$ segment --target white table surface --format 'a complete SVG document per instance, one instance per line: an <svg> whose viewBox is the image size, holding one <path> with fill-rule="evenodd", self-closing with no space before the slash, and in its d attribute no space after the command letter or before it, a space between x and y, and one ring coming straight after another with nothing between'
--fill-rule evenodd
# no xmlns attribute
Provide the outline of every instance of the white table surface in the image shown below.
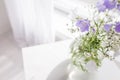
<svg viewBox="0 0 120 80"><path fill-rule="evenodd" d="M24 69L26 77L26 80L46 80L50 72L60 63L65 60L69 58L69 46L72 41L70 40L64 40L66 41L57 42L49 44L40 45L31 47L24 48L22 49L23 55ZM97 80L120 80L120 62L118 62L117 67L116 64L115 65L114 61L105 60L103 64L99 70L99 73L98 73L100 77L99 76ZM116 58L117 61L120 61L120 56Z"/></svg>
<svg viewBox="0 0 120 80"><path fill-rule="evenodd" d="M64 40L66 41L62 41L53 43L40 45L31 47L23 48L22 50L23 56L24 68L26 79L27 80L46 80L46 79L49 74L53 69L54 68L61 62L67 59L68 59L69 55L69 46L71 42L71 40Z"/></svg>

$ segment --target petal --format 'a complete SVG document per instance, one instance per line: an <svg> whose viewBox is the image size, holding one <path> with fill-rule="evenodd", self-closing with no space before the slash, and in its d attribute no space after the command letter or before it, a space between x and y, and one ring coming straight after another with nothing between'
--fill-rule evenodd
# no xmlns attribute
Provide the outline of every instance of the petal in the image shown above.
<svg viewBox="0 0 120 80"><path fill-rule="evenodd" d="M107 9L112 9L116 7L117 1L115 0L104 0L104 5L105 5Z"/></svg>
<svg viewBox="0 0 120 80"><path fill-rule="evenodd" d="M120 33L120 22L117 22L115 27L115 31L119 33Z"/></svg>
<svg viewBox="0 0 120 80"><path fill-rule="evenodd" d="M104 25L104 29L106 32L110 31L110 30L112 26L112 24L106 24Z"/></svg>
<svg viewBox="0 0 120 80"><path fill-rule="evenodd" d="M117 4L117 9L120 10L120 4Z"/></svg>
<svg viewBox="0 0 120 80"><path fill-rule="evenodd" d="M81 32L84 32L89 30L90 23L91 22L85 19L83 20L78 20L76 24L76 26L80 28Z"/></svg>
<svg viewBox="0 0 120 80"><path fill-rule="evenodd" d="M105 3L103 2L105 1L101 0L97 2L96 6L100 12L104 12L106 10L106 6L102 5Z"/></svg>
<svg viewBox="0 0 120 80"><path fill-rule="evenodd" d="M97 2L97 7L100 12L104 12L106 9L110 9L108 10L115 8L117 4L117 1L115 0L101 0Z"/></svg>

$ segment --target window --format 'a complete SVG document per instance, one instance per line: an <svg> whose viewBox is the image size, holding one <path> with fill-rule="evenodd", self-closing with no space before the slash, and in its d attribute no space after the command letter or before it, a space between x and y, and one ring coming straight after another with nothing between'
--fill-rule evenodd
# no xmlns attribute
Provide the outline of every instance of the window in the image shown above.
<svg viewBox="0 0 120 80"><path fill-rule="evenodd" d="M91 4L94 4L96 0L54 0L54 13L53 17L54 17L53 25L55 26L56 30L56 36L59 38L64 39L68 38L72 38L75 36L71 34L67 29L68 28L66 24L68 23L70 19L69 19L68 15L69 16L72 11L76 8L79 8L81 11L81 16L88 16L88 10L87 10Z"/></svg>

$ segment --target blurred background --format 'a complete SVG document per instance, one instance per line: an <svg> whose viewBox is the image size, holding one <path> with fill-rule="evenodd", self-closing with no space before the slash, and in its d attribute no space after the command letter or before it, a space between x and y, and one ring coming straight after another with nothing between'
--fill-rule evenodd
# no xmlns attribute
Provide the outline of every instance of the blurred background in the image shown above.
<svg viewBox="0 0 120 80"><path fill-rule="evenodd" d="M58 41L69 39L75 37L68 31L67 27L68 28L66 24L69 22L70 18L69 16L73 10L74 11L78 6L81 11L81 16L87 16L88 14L89 13L85 10L89 8L89 5L93 4L97 1L95 0L0 0L0 80L25 80L24 75L23 62L21 49L24 47L39 45L43 44L52 43Z"/></svg>

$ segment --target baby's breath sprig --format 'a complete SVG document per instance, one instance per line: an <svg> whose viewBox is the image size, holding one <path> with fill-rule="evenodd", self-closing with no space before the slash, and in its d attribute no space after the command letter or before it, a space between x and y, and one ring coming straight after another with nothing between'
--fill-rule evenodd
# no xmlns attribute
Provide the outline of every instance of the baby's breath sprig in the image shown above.
<svg viewBox="0 0 120 80"><path fill-rule="evenodd" d="M80 34L80 36L77 37L71 45L71 57L73 64L84 71L89 71L89 68L86 66L91 62L96 63L94 64L98 67L100 67L104 58L108 58L108 59L112 60L116 57L116 53L115 52L119 50L120 46L120 21L118 19L119 16L116 17L116 14L114 17L114 13L116 13L117 14L120 9L120 5L119 1L115 0L103 0L103 2L102 3L98 2L96 7L95 9L95 13L93 13L93 17L92 19L86 18L85 19L80 17L78 17L72 20L72 28L70 29L73 33L75 32L79 32ZM81 35L81 33L85 33L83 34ZM79 14L78 16L80 16Z"/></svg>

